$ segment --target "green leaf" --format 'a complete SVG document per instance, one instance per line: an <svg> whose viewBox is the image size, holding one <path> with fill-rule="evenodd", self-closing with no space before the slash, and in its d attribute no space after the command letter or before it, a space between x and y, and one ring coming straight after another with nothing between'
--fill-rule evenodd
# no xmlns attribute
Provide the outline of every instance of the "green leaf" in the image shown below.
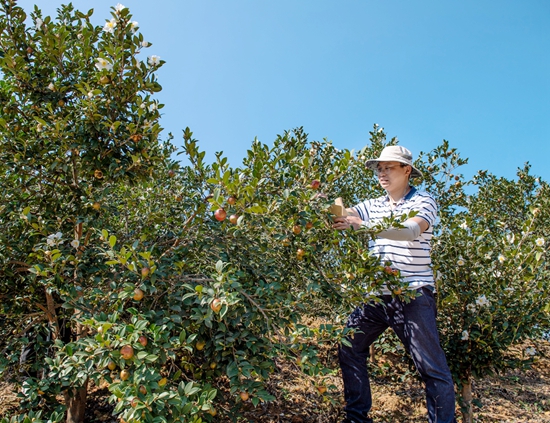
<svg viewBox="0 0 550 423"><path fill-rule="evenodd" d="M158 360L159 356L154 354L149 354L145 357L145 361L149 363L152 363Z"/></svg>
<svg viewBox="0 0 550 423"><path fill-rule="evenodd" d="M109 244L111 247L112 249L115 246L117 239L115 235L111 235L109 238Z"/></svg>

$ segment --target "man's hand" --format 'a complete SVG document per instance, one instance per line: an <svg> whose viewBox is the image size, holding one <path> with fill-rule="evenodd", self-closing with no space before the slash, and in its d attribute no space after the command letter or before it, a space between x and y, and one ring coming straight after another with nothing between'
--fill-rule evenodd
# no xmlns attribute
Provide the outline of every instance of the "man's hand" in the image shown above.
<svg viewBox="0 0 550 423"><path fill-rule="evenodd" d="M341 217L335 217L334 220L333 228L339 230L346 230L352 227L355 229L359 229L363 222L360 217L356 216L345 216Z"/></svg>

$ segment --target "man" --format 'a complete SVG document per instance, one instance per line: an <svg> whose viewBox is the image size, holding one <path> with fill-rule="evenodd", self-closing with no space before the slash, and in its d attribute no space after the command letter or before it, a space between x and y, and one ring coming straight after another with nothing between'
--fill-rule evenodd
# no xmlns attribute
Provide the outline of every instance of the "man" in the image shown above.
<svg viewBox="0 0 550 423"><path fill-rule="evenodd" d="M402 215L414 211L419 213L404 222L404 228L390 228L379 233L369 247L373 253L379 256L382 263L390 260L393 268L399 270L401 276L411 289L417 290L417 297L407 303L392 295L386 287L380 294L381 302L371 302L361 305L350 315L347 326L358 330L350 339L351 347L342 345L339 351L339 358L344 383L345 409L347 416L343 423L367 423L373 421L368 416L372 402L367 366L370 345L389 327L393 329L411 356L426 386L428 417L430 423L455 423L455 395L453 381L439 339L436 323L436 305L433 292L435 288L430 256L433 227L437 217L437 205L432 196L425 192L419 191L409 184L410 179L423 176L413 165L411 152L402 146L389 146L384 148L379 158L367 161L367 166L375 171L380 184L388 194L379 198L367 200L347 210L348 216L335 218L333 228L340 230L373 226L384 217Z"/></svg>

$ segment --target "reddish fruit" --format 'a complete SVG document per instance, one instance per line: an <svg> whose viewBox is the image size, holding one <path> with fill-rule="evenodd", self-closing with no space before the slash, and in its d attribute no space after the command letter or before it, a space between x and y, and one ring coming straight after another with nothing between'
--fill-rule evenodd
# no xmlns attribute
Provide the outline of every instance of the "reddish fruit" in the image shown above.
<svg viewBox="0 0 550 423"><path fill-rule="evenodd" d="M296 252L296 255L299 260L302 260L305 254L305 251L303 249L299 248Z"/></svg>
<svg viewBox="0 0 550 423"><path fill-rule="evenodd" d="M298 225L294 225L293 228L293 233L297 235L301 233L301 227Z"/></svg>
<svg viewBox="0 0 550 423"><path fill-rule="evenodd" d="M233 205L236 204L236 198L234 196L230 196L227 200L227 202L229 205Z"/></svg>
<svg viewBox="0 0 550 423"><path fill-rule="evenodd" d="M128 370L124 369L120 372L120 378L122 381L126 381L130 376L130 372Z"/></svg>
<svg viewBox="0 0 550 423"><path fill-rule="evenodd" d="M135 396L131 401L131 403L130 403L133 408L136 408L139 402L137 398Z"/></svg>
<svg viewBox="0 0 550 423"><path fill-rule="evenodd" d="M393 273L393 269L389 266L385 266L384 268L384 272L389 275L392 275Z"/></svg>
<svg viewBox="0 0 550 423"><path fill-rule="evenodd" d="M137 143L141 140L143 136L139 134L134 134L130 136L130 139L135 142Z"/></svg>
<svg viewBox="0 0 550 423"><path fill-rule="evenodd" d="M219 221L224 221L227 215L227 214L225 210L220 208L221 209L216 210L214 214L215 219Z"/></svg>
<svg viewBox="0 0 550 423"><path fill-rule="evenodd" d="M318 189L320 185L320 181L318 180L313 180L310 185L311 188L316 190L317 189Z"/></svg>
<svg viewBox="0 0 550 423"><path fill-rule="evenodd" d="M325 393L327 390L326 386L322 385L317 386L317 388L318 391L321 395Z"/></svg>
<svg viewBox="0 0 550 423"><path fill-rule="evenodd" d="M144 296L144 292L139 288L136 288L134 291L133 299L137 301L138 301L142 300Z"/></svg>
<svg viewBox="0 0 550 423"><path fill-rule="evenodd" d="M134 355L134 351L131 345L126 345L121 348L120 352L123 359L128 360L132 359Z"/></svg>
<svg viewBox="0 0 550 423"><path fill-rule="evenodd" d="M284 246L289 246L291 242L290 239L286 238L282 240L283 247Z"/></svg>
<svg viewBox="0 0 550 423"><path fill-rule="evenodd" d="M307 222L305 226L305 228L309 230L310 229L313 227L313 223L311 222Z"/></svg>
<svg viewBox="0 0 550 423"><path fill-rule="evenodd" d="M217 412L215 408L210 408L208 411L209 414L213 416L216 416L217 414Z"/></svg>
<svg viewBox="0 0 550 423"><path fill-rule="evenodd" d="M222 301L220 299L216 298L211 302L210 306L212 310L216 313L218 313L221 309L222 305Z"/></svg>
<svg viewBox="0 0 550 423"><path fill-rule="evenodd" d="M241 391L243 392L239 392L241 393L239 394L242 401L247 401L249 399L249 395L248 392L244 391Z"/></svg>
<svg viewBox="0 0 550 423"><path fill-rule="evenodd" d="M116 363L112 361L109 361L107 366L109 370L111 370L112 371L116 369Z"/></svg>
<svg viewBox="0 0 550 423"><path fill-rule="evenodd" d="M235 225L237 224L239 216L234 214L229 217L230 224L231 223Z"/></svg>
<svg viewBox="0 0 550 423"><path fill-rule="evenodd" d="M147 394L147 390L145 386L144 385L140 385L139 390L139 391L142 395L146 395Z"/></svg>
<svg viewBox="0 0 550 423"><path fill-rule="evenodd" d="M150 268L146 267L143 267L141 270L141 274L143 278L147 277L150 273Z"/></svg>
<svg viewBox="0 0 550 423"><path fill-rule="evenodd" d="M144 347L148 344L148 340L146 336L142 335L138 338L138 342Z"/></svg>
<svg viewBox="0 0 550 423"><path fill-rule="evenodd" d="M173 170L169 170L168 172L168 176L171 178L173 178L175 176L175 172Z"/></svg>
<svg viewBox="0 0 550 423"><path fill-rule="evenodd" d="M401 295L402 293L402 288L400 287L398 287L394 289L393 292L396 295Z"/></svg>

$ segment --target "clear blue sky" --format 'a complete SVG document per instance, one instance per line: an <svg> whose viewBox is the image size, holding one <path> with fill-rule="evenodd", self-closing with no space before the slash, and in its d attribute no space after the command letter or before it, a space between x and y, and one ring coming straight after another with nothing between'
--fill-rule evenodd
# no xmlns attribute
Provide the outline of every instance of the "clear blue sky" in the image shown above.
<svg viewBox="0 0 550 423"><path fill-rule="evenodd" d="M158 74L163 90L157 98L164 104L162 125L175 136L175 143L181 146L181 130L188 125L211 161L215 151L223 150L233 166L239 166L254 137L269 145L284 130L302 125L312 140L330 139L339 148L359 149L367 143L374 122L384 127L389 137L395 136L416 155L420 150L429 151L446 139L471 161L464 171L469 177L479 169L486 169L499 176L514 177L516 169L528 161L532 164L532 172L550 181L550 2L546 0L513 1L475 0L450 1L434 0L276 0L166 0L154 2L141 0L120 0L129 8L146 39L154 44L146 54L156 54L167 62ZM81 10L94 9L95 23L103 24L116 0L74 0L72 5ZM47 15L55 15L55 9L62 3L54 0L24 0L17 3L29 12L36 3Z"/></svg>

